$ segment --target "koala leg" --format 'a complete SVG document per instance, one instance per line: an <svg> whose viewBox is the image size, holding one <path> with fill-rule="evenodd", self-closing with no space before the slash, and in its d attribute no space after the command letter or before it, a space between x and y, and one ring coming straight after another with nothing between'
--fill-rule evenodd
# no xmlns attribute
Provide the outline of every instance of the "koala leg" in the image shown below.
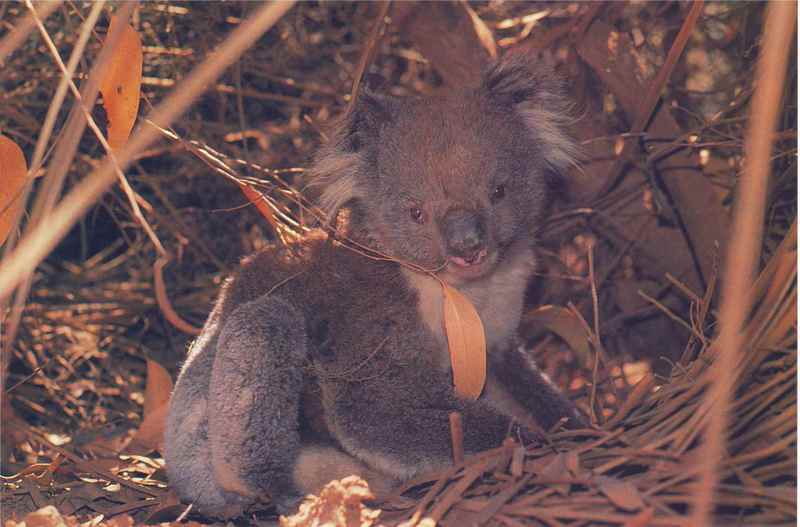
<svg viewBox="0 0 800 527"><path fill-rule="evenodd" d="M307 347L304 317L298 310L279 297L265 296L238 307L226 318L220 332L211 378L209 408L209 434L214 478L221 489L249 498L254 501L268 494L279 510L293 506L301 497L293 482L292 475L300 447L299 416L300 397L304 387Z"/></svg>
<svg viewBox="0 0 800 527"><path fill-rule="evenodd" d="M411 405L388 408L379 408L383 401L365 400L358 402L352 398L344 398L343 407L336 409L334 434L345 450L374 469L402 480L410 479L418 474L448 466L452 460L449 413L456 410L462 413L464 426L464 448L467 453L473 453L499 446L509 430L511 419L481 401L471 402L458 401L453 398L445 398L437 402L437 407L416 408Z"/></svg>
<svg viewBox="0 0 800 527"><path fill-rule="evenodd" d="M294 467L293 476L298 487L304 494L318 494L325 485L334 480L338 480L353 475L359 476L368 483L371 491L378 497L389 493L397 483L397 481L371 469L359 460L332 446L324 445L305 445L301 449Z"/></svg>
<svg viewBox="0 0 800 527"><path fill-rule="evenodd" d="M221 517L236 516L243 506L241 497L225 491L216 484L211 463L211 447L208 436L208 391L217 339L219 316L215 309L204 328L202 335L194 342L178 377L171 398L165 430L164 455L169 482L183 500L194 505L196 511L210 516Z"/></svg>
<svg viewBox="0 0 800 527"><path fill-rule="evenodd" d="M494 393L487 393L490 397L490 404L503 408L504 413L516 415L520 406L546 432L564 418L566 428L582 428L588 426L588 421L582 412L560 391L552 383L520 349L510 348L504 352L490 353L490 369L492 376L499 384Z"/></svg>

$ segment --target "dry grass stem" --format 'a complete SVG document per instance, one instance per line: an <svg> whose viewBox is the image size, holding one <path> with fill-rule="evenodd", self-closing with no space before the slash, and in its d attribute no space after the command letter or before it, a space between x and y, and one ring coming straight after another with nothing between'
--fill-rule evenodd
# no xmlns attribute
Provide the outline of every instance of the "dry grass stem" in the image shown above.
<svg viewBox="0 0 800 527"><path fill-rule="evenodd" d="M702 469L697 488L691 520L693 525L710 525L713 495L720 480L719 466L727 441L729 402L732 394L735 366L740 364L744 341L742 330L752 302L751 289L760 252L772 148L786 73L786 67L796 20L796 2L772 2L768 5L764 25L763 40L756 73L756 90L750 112L750 120L745 145L745 166L739 183L731 239L737 242L729 245L723 277L722 304L720 311L720 332L717 343L718 354L712 367L714 373L706 401L713 406L711 415L698 456Z"/></svg>
<svg viewBox="0 0 800 527"><path fill-rule="evenodd" d="M116 175L112 162L108 160L72 190L49 215L47 225L39 224L22 240L18 246L0 265L0 299L7 296L29 269L35 268L62 238L72 226L113 182ZM197 96L250 46L259 37L293 6L294 2L288 1L268 3L261 7L244 23L235 29L227 40L207 59L187 77L179 90L174 91L152 111L150 119L160 127L165 128L186 109ZM140 127L117 157L118 166L123 170L135 156L158 138L158 129L151 127Z"/></svg>
<svg viewBox="0 0 800 527"><path fill-rule="evenodd" d="M50 137L56 121L57 116L67 92L69 80L74 74L89 38L91 31L100 15L104 2L100 1L95 4L83 25L81 32L71 55L67 68L68 74L63 77L58 86L48 111L35 147L29 170L28 183L23 190L21 195L16 198L26 203L33 184L33 176L39 172ZM14 306L8 313L5 320L5 331L0 337L0 351L9 349L16 336L23 309L22 306L30 288L29 280L26 279L14 301ZM28 3L30 11L25 20L17 29L21 30L29 24L31 29L41 25L40 20L46 17L59 4L55 2L45 5L42 12L37 12ZM5 250L15 245L18 229L13 229L7 240ZM24 208L22 207L17 218L13 219L14 224L19 224ZM7 302L0 302L0 311L5 311ZM2 372L6 372L5 367L7 360L4 354ZM18 32L16 30L6 38L10 38ZM3 52L0 52L0 64L2 61ZM17 36L23 36L21 31ZM4 44L0 44L2 50Z"/></svg>
<svg viewBox="0 0 800 527"><path fill-rule="evenodd" d="M62 1L45 1L36 3L37 8L35 17L31 14L27 15L19 24L0 41L0 66L3 66L7 57L12 53L27 39L29 35L36 27L36 18L43 20L50 16L53 12L61 6Z"/></svg>
<svg viewBox="0 0 800 527"><path fill-rule="evenodd" d="M24 239L37 229L47 232L51 225L45 217L53 208L60 195L63 183L75 154L86 123L86 114L79 105L82 100L89 106L93 105L98 92L100 73L111 56L120 34L109 35L109 48L100 54L84 88L84 94L78 96L65 126L62 138L57 145L43 185L35 199L29 221L25 229ZM8 349L15 338L24 303L29 293L31 278L36 265L22 266L16 271L13 284L9 284L8 292L0 294L0 309L4 310L9 303L11 290L18 286L9 315L7 331L2 337L0 344L4 349ZM55 48L42 23L28 0L27 4L34 23L52 52ZM4 251L4 255L0 268L20 247L14 248L12 237ZM120 8L119 15L127 19L136 4L130 3ZM61 63L63 76L69 86L72 82L70 74L64 70ZM20 198L27 200L28 185L25 195Z"/></svg>
<svg viewBox="0 0 800 527"><path fill-rule="evenodd" d="M134 217L146 233L155 247L160 256L164 256L166 252L161 242L142 213L138 203L139 198L132 189L117 161L113 151L99 127L91 115L90 110L84 102L78 89L72 80L72 74L64 64L56 47L40 20L36 19L40 33L63 76L76 101L77 107L83 112L86 122L106 152L107 156L110 160L117 177L124 192L129 201ZM35 17L31 0L24 1ZM87 27L85 32L87 39L92 27Z"/></svg>

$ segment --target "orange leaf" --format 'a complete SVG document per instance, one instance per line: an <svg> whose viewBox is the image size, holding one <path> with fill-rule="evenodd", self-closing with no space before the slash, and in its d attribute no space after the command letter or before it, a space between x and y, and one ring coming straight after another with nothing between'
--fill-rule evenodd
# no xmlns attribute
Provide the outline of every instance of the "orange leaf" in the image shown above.
<svg viewBox="0 0 800 527"><path fill-rule="evenodd" d="M21 149L11 140L4 136L0 135L0 245L4 242L13 227L12 223L17 216L23 203L22 194L27 178L27 167L25 158Z"/></svg>
<svg viewBox="0 0 800 527"><path fill-rule="evenodd" d="M129 24L124 25L115 55L111 59L100 84L104 107L108 121L108 141L113 150L122 148L127 140L133 127L138 113L143 59L141 41L137 32ZM121 22L117 16L112 16L109 32L110 35Z"/></svg>
<svg viewBox="0 0 800 527"><path fill-rule="evenodd" d="M272 210L267 203L265 197L258 191L248 184L239 182L240 189L247 198L270 224L277 232L278 228L277 221Z"/></svg>
<svg viewBox="0 0 800 527"><path fill-rule="evenodd" d="M162 448L163 438L172 387L171 377L161 365L154 361L147 359L148 372L144 408L144 419L131 442L127 450L134 452L147 452Z"/></svg>
<svg viewBox="0 0 800 527"><path fill-rule="evenodd" d="M535 309L526 316L526 321L532 322L536 322L538 326L543 326L557 335L574 351L578 354L579 358L586 363L593 357L586 334L585 330L578 319L570 310L563 307L550 305L545 305Z"/></svg>
<svg viewBox="0 0 800 527"><path fill-rule="evenodd" d="M651 521L655 514L655 510L652 506L639 513L634 517L626 521L623 527L645 527L651 524Z"/></svg>
<svg viewBox="0 0 800 527"><path fill-rule="evenodd" d="M561 452L550 458L545 458L538 460L538 465L534 469L540 478L548 480L569 480L580 475L581 471L580 462L577 452L573 451ZM548 485L560 494L565 495L569 493L570 483L557 483L553 482Z"/></svg>
<svg viewBox="0 0 800 527"><path fill-rule="evenodd" d="M145 418L159 407L168 402L172 391L172 382L171 377L164 367L155 361L147 359L147 379L145 392L144 411Z"/></svg>
<svg viewBox="0 0 800 527"><path fill-rule="evenodd" d="M635 511L643 509L645 505L644 501L636 486L633 483L608 476L596 476L595 479L597 481L599 489L614 505L626 511Z"/></svg>
<svg viewBox="0 0 800 527"><path fill-rule="evenodd" d="M482 392L486 379L486 342L484 328L476 309L466 296L454 288L441 281L443 289L443 300L444 322L447 337L456 394L462 398L476 400Z"/></svg>
<svg viewBox="0 0 800 527"><path fill-rule="evenodd" d="M158 407L150 414L146 414L143 421L126 450L128 453L138 453L145 454L155 450L163 451L163 440L169 406L167 402Z"/></svg>

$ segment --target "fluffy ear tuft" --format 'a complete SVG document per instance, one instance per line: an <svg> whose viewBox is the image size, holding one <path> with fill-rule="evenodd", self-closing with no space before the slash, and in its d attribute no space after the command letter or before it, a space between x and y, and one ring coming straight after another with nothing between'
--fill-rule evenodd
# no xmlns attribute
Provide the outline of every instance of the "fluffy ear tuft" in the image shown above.
<svg viewBox="0 0 800 527"><path fill-rule="evenodd" d="M381 127L392 120L392 99L375 94L368 88L364 87L359 93L354 103L340 121L336 131L342 134L343 146L350 151L358 151L362 150L375 140L380 132Z"/></svg>
<svg viewBox="0 0 800 527"><path fill-rule="evenodd" d="M361 158L358 154L346 151L329 145L318 152L309 170L310 180L306 188L310 191L312 198L325 214L324 223L332 222L335 218L337 211L347 203L362 196L358 186L358 177L361 164Z"/></svg>
<svg viewBox="0 0 800 527"><path fill-rule="evenodd" d="M491 97L503 104L513 107L523 120L536 140L541 146L545 160L555 172L560 172L568 167L576 165L576 161L579 156L579 150L576 144L566 131L567 126L571 121L572 107L564 93L565 89L563 82L555 72L551 61L543 57L537 59L530 53L518 53L507 54L493 64L485 73L483 79L483 87Z"/></svg>
<svg viewBox="0 0 800 527"><path fill-rule="evenodd" d="M374 94L368 90L362 90L353 106L333 124L329 131L329 141L319 149L309 170L310 180L307 186L315 200L327 216L327 221L333 221L338 210L348 202L363 197L362 178L368 176L367 166L370 146L378 140L381 127L392 119L391 110L391 100Z"/></svg>

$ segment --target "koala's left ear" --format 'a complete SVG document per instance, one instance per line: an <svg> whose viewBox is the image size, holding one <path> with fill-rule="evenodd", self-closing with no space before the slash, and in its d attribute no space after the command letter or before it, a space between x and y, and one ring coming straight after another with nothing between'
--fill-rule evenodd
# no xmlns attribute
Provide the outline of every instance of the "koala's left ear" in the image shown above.
<svg viewBox="0 0 800 527"><path fill-rule="evenodd" d="M575 165L579 152L576 144L567 132L566 128L571 119L572 107L565 95L564 83L555 72L551 61L543 57L538 58L529 53L516 52L504 55L488 68L483 75L482 88L494 99L501 104L509 106L520 115L536 141L540 144L544 158L553 170L560 172L566 168Z"/></svg>
<svg viewBox="0 0 800 527"><path fill-rule="evenodd" d="M333 221L338 210L350 202L363 198L364 179L370 176L369 171L365 167L367 152L379 139L381 127L392 120L392 98L379 95L367 88L361 90L353 104L345 114L338 118L328 130L329 138L328 142L318 149L309 171L309 182L307 187L312 197L320 206L329 221Z"/></svg>

